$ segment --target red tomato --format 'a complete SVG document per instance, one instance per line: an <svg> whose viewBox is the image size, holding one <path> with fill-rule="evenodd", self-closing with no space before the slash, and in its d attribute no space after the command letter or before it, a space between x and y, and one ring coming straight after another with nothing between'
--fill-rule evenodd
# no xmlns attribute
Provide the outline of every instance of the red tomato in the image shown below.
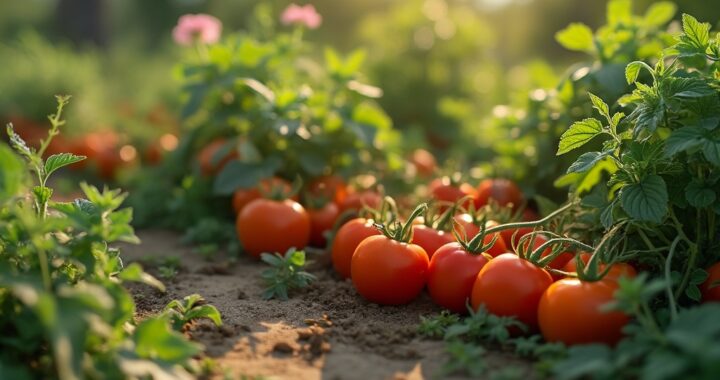
<svg viewBox="0 0 720 380"><path fill-rule="evenodd" d="M415 149L412 153L410 161L415 167L419 176L424 177L428 177L432 175L436 171L437 167L437 163L435 158L433 154L425 149Z"/></svg>
<svg viewBox="0 0 720 380"><path fill-rule="evenodd" d="M238 154L236 150L232 150L222 157L217 157L218 153L226 143L226 141L223 137L218 139L214 140L204 147L202 148L197 157L200 165L201 173L204 176L211 176L216 174L229 162L234 159L238 158Z"/></svg>
<svg viewBox="0 0 720 380"><path fill-rule="evenodd" d="M536 221L540 219L541 219L537 212L532 209L528 208L525 208L522 213L522 220L525 221Z"/></svg>
<svg viewBox="0 0 720 380"><path fill-rule="evenodd" d="M437 250L432 257L429 264L428 289L431 297L436 304L457 313L467 313L466 302L471 295L474 283L479 271L489 262L484 255L468 253L458 242L452 242L444 245Z"/></svg>
<svg viewBox="0 0 720 380"><path fill-rule="evenodd" d="M543 293L553 282L548 272L523 259L512 253L507 253L498 256L485 265L478 274L473 286L471 298L473 308L477 310L480 305L484 305L490 313L502 316L513 316L533 330L537 329L538 323L537 316L538 304Z"/></svg>
<svg viewBox="0 0 720 380"><path fill-rule="evenodd" d="M701 285L702 301L703 303L708 302L720 302L720 262L718 262L706 269L709 275L705 282Z"/></svg>
<svg viewBox="0 0 720 380"><path fill-rule="evenodd" d="M304 208L298 203L292 200L278 201L260 198L251 202L237 215L236 226L238 235L246 252L258 259L261 253L273 253L277 252L284 254L289 248L294 247L300 249L304 248L308 243L310 235L310 219Z"/></svg>
<svg viewBox="0 0 720 380"><path fill-rule="evenodd" d="M523 196L521 191L517 185L512 181L507 179L484 179L478 186L475 204L477 208L487 205L491 198L501 206L511 206L515 208L519 207L523 202Z"/></svg>
<svg viewBox="0 0 720 380"><path fill-rule="evenodd" d="M457 224L455 227L457 234L461 237L466 236L469 241L480 232L480 227L474 224L472 216L466 213L457 215L454 218ZM508 252L508 249L499 233L496 233L491 235L486 235L483 241L484 244L489 244L492 240L494 235L498 237L495 243L487 252L489 254L494 257ZM485 227L489 228L498 225L497 222L492 221L488 221Z"/></svg>
<svg viewBox="0 0 720 380"><path fill-rule="evenodd" d="M310 243L314 246L319 247L323 247L328 243L324 235L326 231L332 230L339 215L339 208L334 202L328 202L323 207L316 209L308 209L311 225Z"/></svg>
<svg viewBox="0 0 720 380"><path fill-rule="evenodd" d="M289 194L292 190L292 185L285 180L278 177L273 177L264 179L255 187L247 189L237 189L233 195L232 205L236 214L240 212L247 204L254 200L262 197L262 193L269 193L275 190L276 187L285 194ZM293 200L297 201L297 197L292 197Z"/></svg>
<svg viewBox="0 0 720 380"><path fill-rule="evenodd" d="M565 278L552 284L543 294L538 307L538 317L540 329L544 338L549 342L561 342L567 345L602 343L609 345L615 345L623 336L622 329L629 321L629 317L621 312L606 312L601 309L603 305L613 301L613 296L618 287L615 281L602 280L595 282L584 282L577 279Z"/></svg>
<svg viewBox="0 0 720 380"><path fill-rule="evenodd" d="M356 218L342 225L338 230L334 238L331 250L333 266L340 275L345 278L349 278L351 274L351 264L353 255L357 247L365 238L376 235L380 235L380 233L374 226L374 221L370 219Z"/></svg>
<svg viewBox="0 0 720 380"><path fill-rule="evenodd" d="M614 263L604 278L608 280L616 280L623 276L632 278L637 276L637 272L634 267L627 263ZM563 266L563 271L570 273L576 273L577 270L575 258L574 257ZM591 254L584 252L578 253L583 263L587 264L591 258ZM598 267L598 271L603 271L607 264L600 263Z"/></svg>
<svg viewBox="0 0 720 380"><path fill-rule="evenodd" d="M430 184L429 187L430 194L432 198L438 201L450 203L454 203L464 197L469 196L470 198L461 204L462 207L469 208L476 196L476 191L471 185L464 183L457 185L452 183L448 177L444 177L433 180ZM447 206L440 206L441 211L447 208Z"/></svg>
<svg viewBox="0 0 720 380"><path fill-rule="evenodd" d="M549 268L558 270L562 270L569 261L574 257L573 253L569 252L562 252L553 260L548 264ZM533 242L533 250L538 248L549 240L545 235L535 234ZM549 248L544 249L542 253L541 258L545 257L552 253L552 247L547 247ZM564 277L561 275L557 275L550 273L554 280L556 281ZM530 242L529 241L523 247L527 247ZM527 252L528 254L531 252Z"/></svg>
<svg viewBox="0 0 720 380"><path fill-rule="evenodd" d="M437 249L448 243L452 242L455 240L452 234L441 231L422 225L415 225L413 228L413 232L412 243L422 247L431 259Z"/></svg>
<svg viewBox="0 0 720 380"><path fill-rule="evenodd" d="M308 189L309 193L316 197L320 197L333 202L339 205L344 201L348 193L347 185L341 177L333 175L331 176L327 176L319 177L309 184Z"/></svg>
<svg viewBox="0 0 720 380"><path fill-rule="evenodd" d="M399 242L391 239L383 235L367 237L360 243L352 257L351 270L351 277L354 285L359 294L371 302L386 305L397 305L409 303L418 296L426 284L429 261L427 253L418 245Z"/></svg>
<svg viewBox="0 0 720 380"><path fill-rule="evenodd" d="M499 232L501 235L506 245L509 249L513 249L513 247L517 247L519 243L520 238L527 234L531 233L535 230L530 227L523 227L521 228L504 230Z"/></svg>
<svg viewBox="0 0 720 380"><path fill-rule="evenodd" d="M374 191L367 190L359 192L350 192L339 205L341 213L351 210L359 211L366 206L374 209L380 207L382 200L382 196Z"/></svg>

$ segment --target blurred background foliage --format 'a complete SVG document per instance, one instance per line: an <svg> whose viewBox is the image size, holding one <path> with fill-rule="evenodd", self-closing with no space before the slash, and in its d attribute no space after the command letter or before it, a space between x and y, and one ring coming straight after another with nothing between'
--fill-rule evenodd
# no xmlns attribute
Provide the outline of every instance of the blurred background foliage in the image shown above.
<svg viewBox="0 0 720 380"><path fill-rule="evenodd" d="M573 108L573 100L601 84L614 62L598 53L568 50L552 37L572 22L582 22L594 30L606 23L607 1L547 0L313 0L313 4L323 16L323 26L307 33L306 39L348 53L360 47L368 53L363 75L385 92L379 103L402 133L405 152L418 147L429 147L449 171L462 170L474 177L497 175L518 179L525 190L559 198L564 190L554 189L552 182L567 164L549 164L545 158L553 156L557 137L572 121L587 114L591 110ZM67 116L70 134L83 134L95 129L112 128L126 141L148 141L175 130L182 100L176 64L184 53L173 44L170 32L181 14L208 13L221 19L225 33L242 29L260 33L271 29L281 11L291 0L258 0L236 1L212 0L31 0L0 2L0 55L4 69L0 71L0 118L3 123L9 120L42 121L51 110L50 94L69 93L75 98ZM678 0L675 21L684 12L698 15L710 22L720 19L720 8L710 1ZM630 46L626 56L615 54L619 63L643 55L640 49L663 44L663 37L641 30L631 38L642 43ZM631 4L635 14L641 14L656 1L636 0ZM626 89L606 89L606 101ZM583 69L585 76L572 75Z"/></svg>

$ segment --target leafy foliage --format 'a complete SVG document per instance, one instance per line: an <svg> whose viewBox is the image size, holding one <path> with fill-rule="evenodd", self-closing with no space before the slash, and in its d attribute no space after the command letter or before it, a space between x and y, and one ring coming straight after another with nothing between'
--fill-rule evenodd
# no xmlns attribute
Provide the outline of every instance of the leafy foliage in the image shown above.
<svg viewBox="0 0 720 380"><path fill-rule="evenodd" d="M221 326L222 322L220 313L214 306L206 304L204 298L198 294L193 294L183 298L183 301L177 300L170 301L164 308L163 314L169 318L174 329L181 332L188 323L196 319L205 318L210 320L217 326Z"/></svg>
<svg viewBox="0 0 720 380"><path fill-rule="evenodd" d="M266 285L266 289L263 293L263 298L266 299L278 298L282 300L287 300L290 291L307 287L315 278L313 275L302 270L306 262L305 252L292 248L283 255L276 253L272 254L266 253L261 254L261 260L273 267L264 271L261 276Z"/></svg>

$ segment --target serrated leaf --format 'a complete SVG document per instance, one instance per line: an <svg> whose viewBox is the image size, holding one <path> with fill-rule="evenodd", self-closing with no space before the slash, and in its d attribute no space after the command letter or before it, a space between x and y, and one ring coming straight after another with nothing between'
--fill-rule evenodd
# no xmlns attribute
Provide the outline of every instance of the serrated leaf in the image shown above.
<svg viewBox="0 0 720 380"><path fill-rule="evenodd" d="M681 57L690 57L696 55L704 55L709 41L709 35L710 25L706 23L701 23L691 15L683 14L682 16L683 34L678 37L679 41L675 47L679 52Z"/></svg>
<svg viewBox="0 0 720 380"><path fill-rule="evenodd" d="M564 29L556 33L555 36L556 41L568 50L577 51L594 51L594 38L592 30L586 25L582 23L572 23Z"/></svg>
<svg viewBox="0 0 720 380"><path fill-rule="evenodd" d="M587 152L578 157L576 161L571 164L566 173L582 173L587 171L591 169L601 160L609 154L605 152Z"/></svg>
<svg viewBox="0 0 720 380"><path fill-rule="evenodd" d="M628 24L632 22L633 15L632 12L632 0L612 0L608 2L607 9L607 21L609 25Z"/></svg>
<svg viewBox="0 0 720 380"><path fill-rule="evenodd" d="M639 61L635 61L630 63L626 66L625 73L626 80L629 85L636 82L644 63Z"/></svg>
<svg viewBox="0 0 720 380"><path fill-rule="evenodd" d="M622 187L620 195L621 205L628 215L637 220L660 223L667 212L668 195L666 184L662 177L652 174L641 179L639 183L632 184Z"/></svg>
<svg viewBox="0 0 720 380"><path fill-rule="evenodd" d="M52 155L46 159L44 168L46 176L48 176L55 171L61 168L81 161L87 158L85 156L81 156L70 153L61 153Z"/></svg>
<svg viewBox="0 0 720 380"><path fill-rule="evenodd" d="M597 119L589 118L575 123L561 136L557 156L571 151L583 145L604 131L602 125Z"/></svg>
<svg viewBox="0 0 720 380"><path fill-rule="evenodd" d="M701 147L705 140L705 130L699 127L682 127L672 132L665 142L665 157L671 157L680 152L695 148Z"/></svg>
<svg viewBox="0 0 720 380"><path fill-rule="evenodd" d="M703 185L703 184L696 181L692 181L685 187L685 196L689 204L694 207L699 208L703 208L707 207L711 205L715 202L716 198L716 194L714 190Z"/></svg>
<svg viewBox="0 0 720 380"><path fill-rule="evenodd" d="M609 119L609 108L607 104L600 98L592 93L589 92L588 94L591 100L593 107L594 108L600 112L601 114Z"/></svg>
<svg viewBox="0 0 720 380"><path fill-rule="evenodd" d="M653 3L648 9L645 14L643 19L645 24L652 27L657 27L662 26L669 22L673 17L677 11L677 7L674 3L666 1L660 1L662 2Z"/></svg>

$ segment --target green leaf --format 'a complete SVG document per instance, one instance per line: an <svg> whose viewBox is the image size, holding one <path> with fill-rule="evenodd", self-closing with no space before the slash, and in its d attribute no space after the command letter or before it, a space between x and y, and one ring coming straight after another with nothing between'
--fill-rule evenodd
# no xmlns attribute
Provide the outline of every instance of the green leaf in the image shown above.
<svg viewBox="0 0 720 380"><path fill-rule="evenodd" d="M48 176L55 171L61 168L81 161L87 158L84 156L80 156L70 153L53 154L45 160L45 175Z"/></svg>
<svg viewBox="0 0 720 380"><path fill-rule="evenodd" d="M706 139L705 136L706 131L700 127L682 127L672 132L665 142L665 157L671 157L680 152L686 151L690 149L701 147Z"/></svg>
<svg viewBox="0 0 720 380"><path fill-rule="evenodd" d="M0 142L0 203L10 199L19 194L25 182L27 174L27 170L22 160L8 147L3 143Z"/></svg>
<svg viewBox="0 0 720 380"><path fill-rule="evenodd" d="M192 308L185 316L185 321L191 321L196 319L205 318L209 319L217 326L222 326L222 320L221 315L217 308L211 305L202 305Z"/></svg>
<svg viewBox="0 0 720 380"><path fill-rule="evenodd" d="M133 338L136 344L136 353L140 358L160 360L173 363L183 363L192 357L198 354L202 351L202 346L189 341L181 334L171 330L167 320L161 317L152 317L145 320L138 325L135 331Z"/></svg>
<svg viewBox="0 0 720 380"><path fill-rule="evenodd" d="M597 119L589 118L576 122L561 136L557 156L571 151L583 145L599 134L603 133L602 124Z"/></svg>
<svg viewBox="0 0 720 380"><path fill-rule="evenodd" d="M578 157L576 161L571 164L566 173L581 173L586 172L592 169L597 163L609 154L605 152L587 152Z"/></svg>
<svg viewBox="0 0 720 380"><path fill-rule="evenodd" d="M703 149L703 154L707 160L716 166L720 166L720 141L707 139L703 144L702 151Z"/></svg>
<svg viewBox="0 0 720 380"><path fill-rule="evenodd" d="M671 2L662 1L660 2L654 3L649 7L644 16L644 23L651 27L659 27L664 25L670 21L676 13L677 9L676 5Z"/></svg>
<svg viewBox="0 0 720 380"><path fill-rule="evenodd" d="M163 292L165 291L165 287L163 283L151 275L144 272L141 266L137 263L132 263L125 268L116 276L120 279L126 281L131 281L143 283L154 287L159 290Z"/></svg>
<svg viewBox="0 0 720 380"><path fill-rule="evenodd" d="M612 365L612 351L608 346L597 344L591 345L581 345L570 347L567 353L567 357L557 362L553 366L552 371L556 378L560 380L598 377L603 378L602 373L606 379Z"/></svg>
<svg viewBox="0 0 720 380"><path fill-rule="evenodd" d="M699 285L706 281L709 276L708 272L701 268L695 268L691 274L690 279L690 284Z"/></svg>
<svg viewBox="0 0 720 380"><path fill-rule="evenodd" d="M701 302L700 301L702 297L700 290L697 285L688 285L688 286L685 291L685 295L692 300L697 302Z"/></svg>
<svg viewBox="0 0 720 380"><path fill-rule="evenodd" d="M640 71L645 63L640 61L633 61L626 66L625 73L626 80L629 85L636 82L639 75Z"/></svg>
<svg viewBox="0 0 720 380"><path fill-rule="evenodd" d="M594 108L599 111L602 115L609 119L610 119L609 112L609 108L607 104L600 98L592 93L588 92L589 97L590 97L593 108Z"/></svg>
<svg viewBox="0 0 720 380"><path fill-rule="evenodd" d="M629 26L632 21L633 16L632 11L632 0L611 0L607 6L607 21L609 25L614 26L620 24L624 24Z"/></svg>
<svg viewBox="0 0 720 380"><path fill-rule="evenodd" d="M50 199L53 193L53 189L51 188L46 187L42 186L37 186L33 187L33 193L36 199L40 204L47 203Z"/></svg>
<svg viewBox="0 0 720 380"><path fill-rule="evenodd" d="M214 193L220 195L228 195L240 188L251 188L256 185L263 179L272 176L282 166L282 161L274 156L259 162L246 162L234 160L225 165L221 171L216 177L214 182L213 189Z"/></svg>
<svg viewBox="0 0 720 380"><path fill-rule="evenodd" d="M568 50L589 52L594 50L594 39L592 30L586 25L582 23L572 23L564 29L555 33L555 40Z"/></svg>
<svg viewBox="0 0 720 380"><path fill-rule="evenodd" d="M304 251L297 251L293 250L292 252L290 251L286 254L286 258L293 266L300 267L304 266L306 257Z"/></svg>
<svg viewBox="0 0 720 380"><path fill-rule="evenodd" d="M675 47L679 52L681 57L690 57L696 55L704 55L706 51L709 40L709 36L710 24L700 22L692 16L687 14L682 15L683 34L679 36L679 42Z"/></svg>
<svg viewBox="0 0 720 380"><path fill-rule="evenodd" d="M699 208L704 208L709 206L714 203L716 199L716 195L715 191L711 188L707 187L702 183L696 181L692 181L685 187L685 196L689 204L694 207Z"/></svg>
<svg viewBox="0 0 720 380"><path fill-rule="evenodd" d="M640 221L644 221L660 223L667 212L668 195L666 185L663 178L657 175L651 174L641 179L639 183L631 184L626 186L621 189L620 196L621 204L624 210L633 218Z"/></svg>

